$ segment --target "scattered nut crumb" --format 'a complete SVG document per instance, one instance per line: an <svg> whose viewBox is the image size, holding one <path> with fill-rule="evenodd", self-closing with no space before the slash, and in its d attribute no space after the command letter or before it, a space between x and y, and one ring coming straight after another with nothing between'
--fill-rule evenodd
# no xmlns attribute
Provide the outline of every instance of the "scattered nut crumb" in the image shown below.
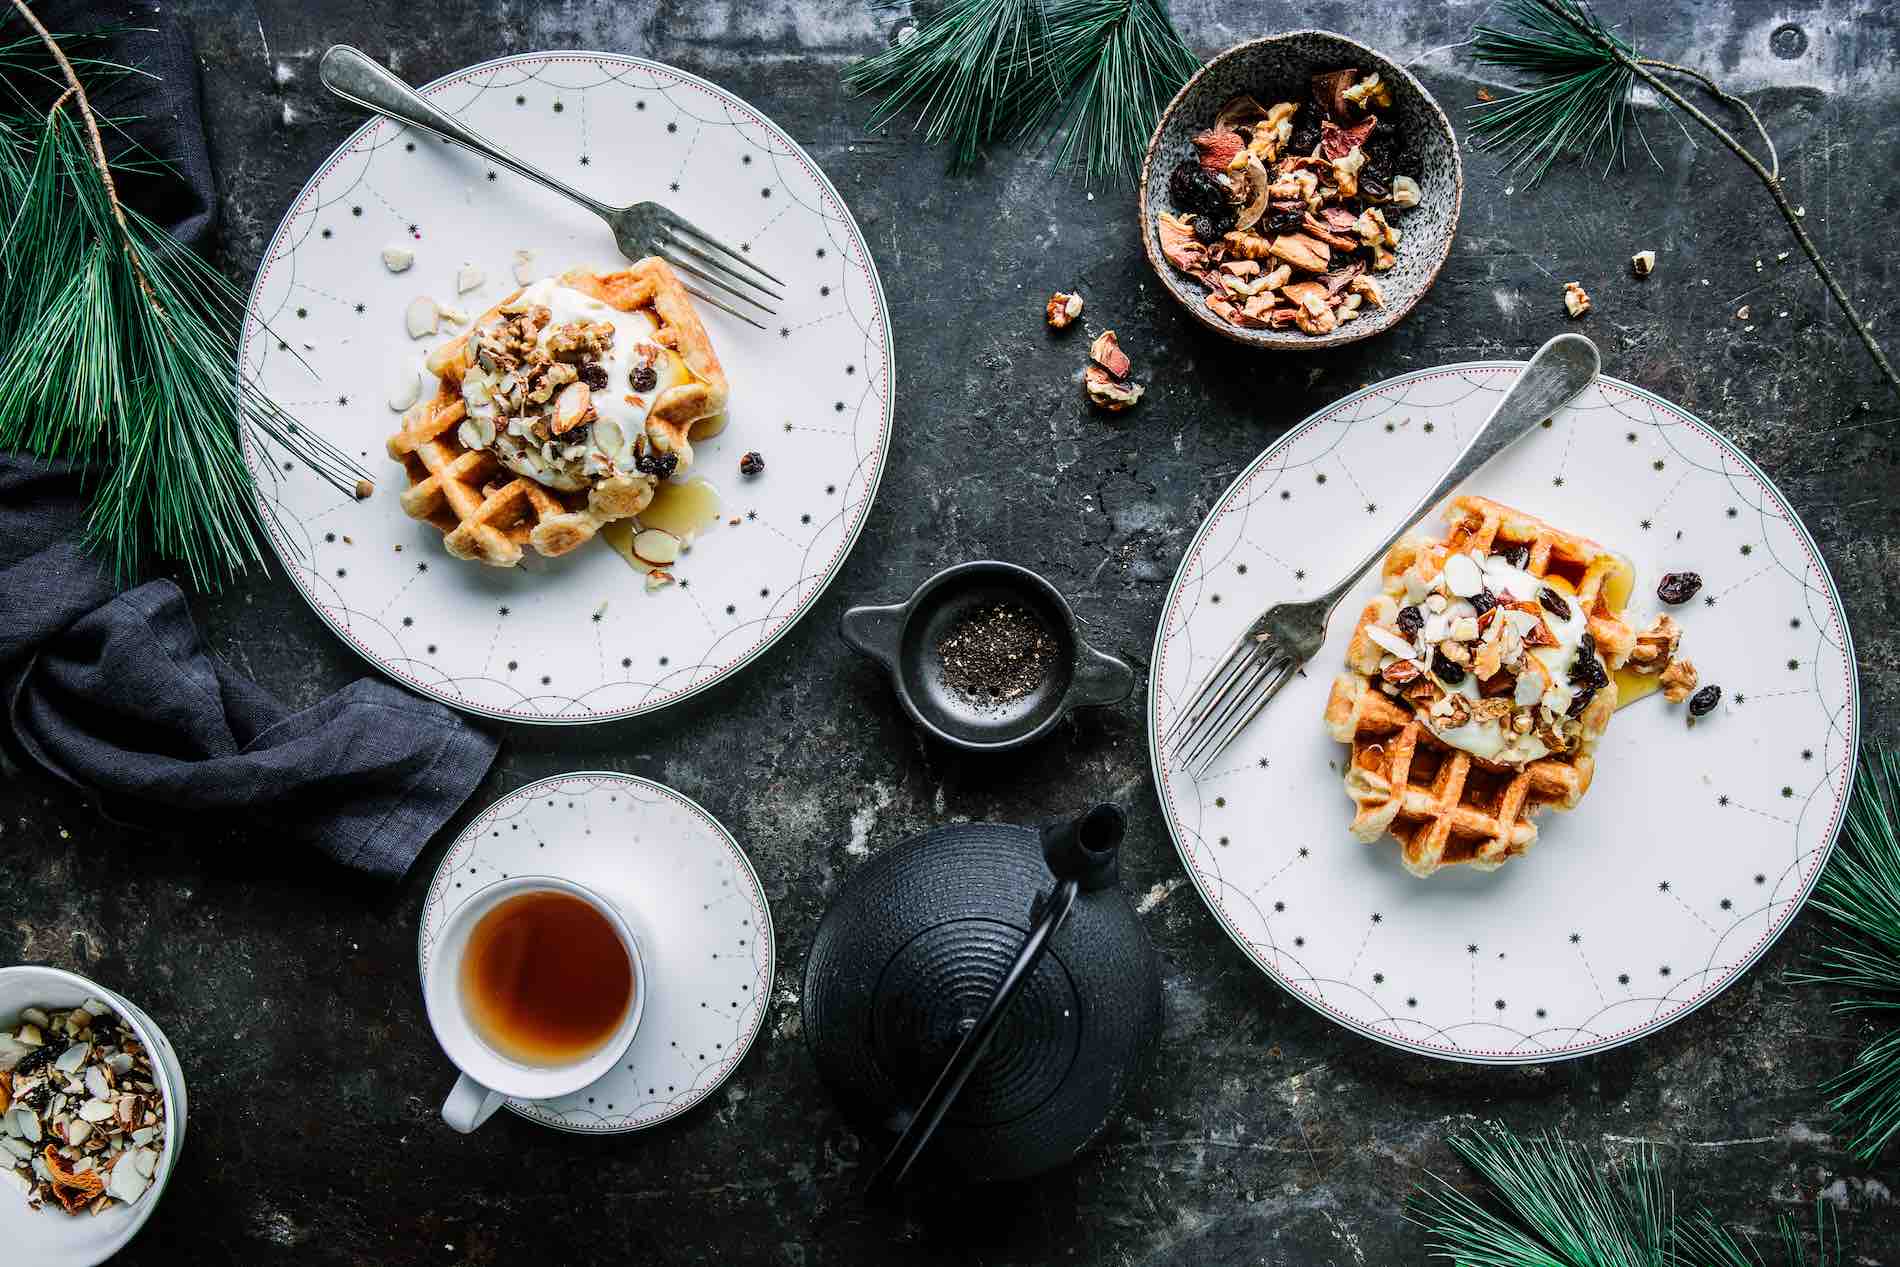
<svg viewBox="0 0 1900 1267"><path fill-rule="evenodd" d="M485 272L473 263L464 263L458 271L456 279L457 294L466 293L483 285L486 279Z"/></svg>
<svg viewBox="0 0 1900 1267"><path fill-rule="evenodd" d="M1659 681L1665 699L1672 703L1679 703L1686 699L1697 689L1698 673L1691 661L1684 659L1674 659L1662 672Z"/></svg>
<svg viewBox="0 0 1900 1267"><path fill-rule="evenodd" d="M443 315L441 307L429 296L416 296L406 307L404 317L405 327L411 338L419 338L436 333Z"/></svg>
<svg viewBox="0 0 1900 1267"><path fill-rule="evenodd" d="M518 284L525 286L534 281L534 252L526 249L518 249L513 253L512 262L513 273Z"/></svg>
<svg viewBox="0 0 1900 1267"><path fill-rule="evenodd" d="M1571 318L1578 318L1591 311L1592 302L1580 283L1573 281L1565 284L1563 298L1565 307Z"/></svg>
<svg viewBox="0 0 1900 1267"><path fill-rule="evenodd" d="M1745 321L1749 319L1751 310L1749 305L1743 305L1735 312L1735 319Z"/></svg>
<svg viewBox="0 0 1900 1267"><path fill-rule="evenodd" d="M386 269L392 273L401 273L408 270L414 264L414 251L405 245L397 244L384 247L380 256Z"/></svg>
<svg viewBox="0 0 1900 1267"><path fill-rule="evenodd" d="M1084 391L1091 403L1110 412L1120 412L1136 404L1144 392L1143 386L1125 381L1132 366L1125 353L1120 349L1115 332L1110 329L1097 337L1090 346L1091 363L1085 368Z"/></svg>
<svg viewBox="0 0 1900 1267"><path fill-rule="evenodd" d="M1642 250L1632 256L1631 264L1633 273L1638 277L1647 277L1653 272L1657 257L1655 250Z"/></svg>
<svg viewBox="0 0 1900 1267"><path fill-rule="evenodd" d="M1078 293L1057 292L1052 294L1046 307L1046 321L1049 326L1058 330L1068 327L1083 311L1084 303L1083 297Z"/></svg>

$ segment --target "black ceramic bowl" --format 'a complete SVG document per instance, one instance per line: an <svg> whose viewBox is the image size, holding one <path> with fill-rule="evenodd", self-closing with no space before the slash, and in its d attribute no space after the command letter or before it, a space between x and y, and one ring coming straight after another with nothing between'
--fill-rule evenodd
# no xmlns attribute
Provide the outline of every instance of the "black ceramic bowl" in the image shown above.
<svg viewBox="0 0 1900 1267"><path fill-rule="evenodd" d="M841 619L841 633L849 645L887 666L901 703L914 720L946 743L972 751L998 751L1018 746L1044 735L1075 707L1116 703L1128 696L1135 685L1134 671L1123 661L1093 648L1082 639L1073 612L1059 591L1036 572L1002 561L976 561L951 567L926 580L906 602L884 606L863 606L848 610ZM1059 646L1054 669L1037 689L1018 699L1000 703L974 702L945 683L938 645L946 634L972 609L1002 601L1016 602L1035 614Z"/></svg>
<svg viewBox="0 0 1900 1267"><path fill-rule="evenodd" d="M1414 75L1398 63L1346 36L1320 30L1298 30L1247 41L1214 56L1180 91L1165 110L1150 141L1141 174L1138 209L1147 256L1164 287L1202 324L1233 340L1255 346L1293 351L1317 350L1363 339L1384 331L1405 317L1434 282L1450 251L1462 203L1463 174L1457 139L1445 112ZM1224 103L1243 92L1266 104L1287 100L1305 102L1312 75L1349 67L1378 73L1394 94L1393 107L1377 111L1403 135L1397 174L1412 176L1420 184L1421 202L1393 220L1402 235L1393 270L1375 275L1386 296L1383 308L1362 308L1360 318L1316 337L1299 330L1241 328L1206 308L1204 287L1169 264L1161 254L1156 227L1156 213L1171 209L1167 184L1174 165L1194 153L1190 138L1210 126Z"/></svg>

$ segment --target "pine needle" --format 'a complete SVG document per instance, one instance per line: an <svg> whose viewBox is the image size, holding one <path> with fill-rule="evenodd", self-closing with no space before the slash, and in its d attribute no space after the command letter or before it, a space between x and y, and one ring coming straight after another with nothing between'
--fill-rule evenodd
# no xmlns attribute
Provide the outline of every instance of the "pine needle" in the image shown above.
<svg viewBox="0 0 1900 1267"><path fill-rule="evenodd" d="M1047 12L1049 80L1058 87L1027 104L1017 135L1026 137L1056 126L1061 132L1054 158L1057 166L1081 171L1090 182L1129 179L1137 168L1158 118L1170 99L1201 65L1174 27L1163 0L1048 0Z"/></svg>
<svg viewBox="0 0 1900 1267"><path fill-rule="evenodd" d="M1821 1200L1816 1203L1817 1256L1810 1258L1801 1229L1785 1216L1777 1221L1779 1256L1764 1260L1747 1237L1737 1237L1701 1210L1680 1221L1653 1151L1644 1145L1620 1166L1599 1161L1582 1145L1550 1133L1523 1138L1493 1122L1450 1139L1453 1150L1479 1175L1486 1187L1477 1199L1437 1176L1414 1194L1406 1217L1426 1230L1429 1255L1465 1267L1838 1267L1843 1261L1832 1211Z"/></svg>
<svg viewBox="0 0 1900 1267"><path fill-rule="evenodd" d="M238 368L244 299L221 273L118 198L113 173L162 171L164 164L136 148L108 156L100 136L116 123L96 112L79 68L109 84L130 71L114 62L68 57L20 0L10 0L36 34L0 45L0 78L20 105L0 112L0 434L0 447L84 466L90 494L86 541L120 583L128 583L154 559L177 561L197 586L207 588L261 560L254 510L257 492L239 440L247 427L349 494L367 474L327 442L303 432Z"/></svg>
<svg viewBox="0 0 1900 1267"><path fill-rule="evenodd" d="M1861 1161L1873 1161L1900 1132L1900 987L1900 753L1886 748L1871 750L1862 757L1842 839L1817 888L1812 905L1839 925L1840 935L1814 962L1814 970L1791 975L1793 980L1845 989L1854 993L1833 1006L1837 1014L1871 1017L1884 1031L1859 1052L1847 1068L1825 1083L1830 1107L1853 1125L1848 1150Z"/></svg>
<svg viewBox="0 0 1900 1267"><path fill-rule="evenodd" d="M1416 1195L1412 1220L1427 1229L1430 1255L1466 1267L1668 1267L1674 1234L1673 1202L1664 1191L1654 1154L1644 1146L1625 1167L1601 1167L1582 1145L1548 1133L1522 1138L1494 1124L1450 1138L1451 1147L1488 1184L1490 1201L1479 1202L1440 1178Z"/></svg>
<svg viewBox="0 0 1900 1267"><path fill-rule="evenodd" d="M844 76L846 86L853 94L883 94L884 98L867 122L870 130L880 130L900 115L915 111L928 144L950 142L952 171L974 164L984 145L1010 131L1021 103L1029 92L1040 55L1042 14L1040 0L952 0L934 17L885 52L851 65Z"/></svg>
<svg viewBox="0 0 1900 1267"><path fill-rule="evenodd" d="M1586 4L1563 0L1595 33L1587 36L1538 0L1508 0L1500 7L1524 29L1510 29L1484 24L1474 27L1473 55L1482 62L1515 70L1530 76L1531 86L1472 107L1478 150L1500 154L1506 171L1529 168L1528 186L1535 186L1557 159L1572 155L1589 161L1601 156L1606 171L1623 161L1626 135L1634 126L1631 96L1635 72L1612 51L1635 55L1630 45L1604 26Z"/></svg>

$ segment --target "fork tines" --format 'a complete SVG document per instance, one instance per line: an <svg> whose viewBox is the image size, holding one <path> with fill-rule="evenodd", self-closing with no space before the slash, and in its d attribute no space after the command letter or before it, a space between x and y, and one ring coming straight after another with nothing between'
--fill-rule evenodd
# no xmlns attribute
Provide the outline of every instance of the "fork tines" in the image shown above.
<svg viewBox="0 0 1900 1267"><path fill-rule="evenodd" d="M1291 678L1299 663L1268 637L1247 631L1202 682L1176 726L1168 747L1179 759L1184 770L1198 777Z"/></svg>
<svg viewBox="0 0 1900 1267"><path fill-rule="evenodd" d="M676 269L729 296L768 314L776 314L777 308L768 300L782 302L784 296L763 278L778 282L770 274L683 222L670 221L655 240L656 252ZM688 237L689 233L716 250L734 259L757 276L747 274L697 245ZM707 299L735 315L745 315L702 293Z"/></svg>

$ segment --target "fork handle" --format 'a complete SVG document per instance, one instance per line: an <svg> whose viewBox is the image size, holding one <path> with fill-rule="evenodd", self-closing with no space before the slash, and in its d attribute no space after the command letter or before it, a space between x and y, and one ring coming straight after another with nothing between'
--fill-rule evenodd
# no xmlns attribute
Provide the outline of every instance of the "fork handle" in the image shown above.
<svg viewBox="0 0 1900 1267"><path fill-rule="evenodd" d="M1600 354L1592 341L1580 334L1564 333L1546 342L1531 358L1526 367L1448 469L1397 525L1324 599L1328 614L1405 532L1478 469L1589 386L1600 370Z"/></svg>
<svg viewBox="0 0 1900 1267"><path fill-rule="evenodd" d="M340 44L329 47L320 63L320 80L332 93L369 110L432 133L472 151L590 209L598 215L610 216L613 209L508 153L435 106L383 66L352 46Z"/></svg>

